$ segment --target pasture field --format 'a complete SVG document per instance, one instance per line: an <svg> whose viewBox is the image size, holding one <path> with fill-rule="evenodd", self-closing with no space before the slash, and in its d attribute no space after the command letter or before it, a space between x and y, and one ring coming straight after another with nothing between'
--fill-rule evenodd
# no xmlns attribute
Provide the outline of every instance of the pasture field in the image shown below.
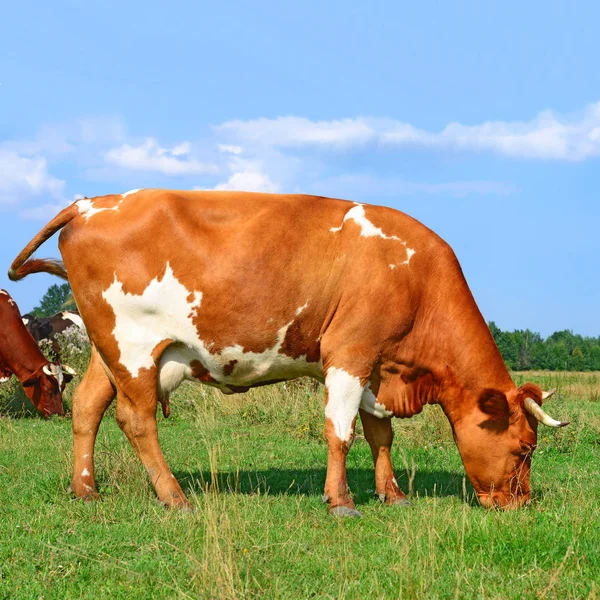
<svg viewBox="0 0 600 600"><path fill-rule="evenodd" d="M395 421L394 463L401 487L412 495L413 508L383 506L373 495L374 480L370 450L360 433L349 455L349 482L363 519L347 520L329 517L321 501L327 452L323 436L322 390L311 382L299 381L229 397L205 387L184 385L172 396L172 417L159 420L161 444L172 469L196 507L192 513L171 512L159 505L141 466L109 410L99 433L96 462L102 501L88 504L71 499L67 491L72 466L70 419L56 418L46 421L30 414L17 414L22 396L14 381L0 390L0 599L103 598L429 598L551 599L596 598L600 592L600 373L514 373L517 383L530 379L559 391L546 405L553 416L571 420L571 426L557 431L542 427L531 478L535 496L532 506L516 512L487 511L476 506L446 420L439 407L428 407L415 419Z"/></svg>

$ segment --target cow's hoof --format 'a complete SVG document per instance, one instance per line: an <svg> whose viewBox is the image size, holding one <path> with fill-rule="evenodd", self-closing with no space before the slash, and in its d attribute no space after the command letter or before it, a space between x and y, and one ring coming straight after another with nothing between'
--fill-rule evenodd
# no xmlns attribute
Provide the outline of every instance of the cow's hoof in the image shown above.
<svg viewBox="0 0 600 600"><path fill-rule="evenodd" d="M186 499L177 498L175 501L166 501L156 498L157 502L166 508L176 512L185 513L191 513L195 511L194 505Z"/></svg>
<svg viewBox="0 0 600 600"><path fill-rule="evenodd" d="M393 501L390 505L395 506L400 506L411 507L414 505L406 498L398 498Z"/></svg>
<svg viewBox="0 0 600 600"><path fill-rule="evenodd" d="M76 491L70 484L67 489L67 493L72 496L87 503L96 501L100 499L100 495L95 489L86 490L82 492ZM83 487L88 487L87 485Z"/></svg>
<svg viewBox="0 0 600 600"><path fill-rule="evenodd" d="M343 506L337 506L329 509L329 514L338 517L344 517L361 518L362 515L357 509L341 505Z"/></svg>
<svg viewBox="0 0 600 600"><path fill-rule="evenodd" d="M394 499L388 499L386 494L378 494L379 500L384 503L391 506L405 506L409 507L413 504L405 497L398 497Z"/></svg>

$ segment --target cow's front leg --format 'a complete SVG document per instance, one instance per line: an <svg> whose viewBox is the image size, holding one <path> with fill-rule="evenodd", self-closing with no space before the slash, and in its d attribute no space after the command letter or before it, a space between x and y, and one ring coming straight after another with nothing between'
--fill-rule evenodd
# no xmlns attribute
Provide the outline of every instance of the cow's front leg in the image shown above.
<svg viewBox="0 0 600 600"><path fill-rule="evenodd" d="M363 389L360 379L351 375L342 369L330 368L325 377L326 394L325 427L325 435L328 445L328 460L324 500L329 503L329 513L338 516L362 516L356 509L348 491L346 468L346 458L354 437L354 428Z"/></svg>
<svg viewBox="0 0 600 600"><path fill-rule="evenodd" d="M87 500L98 498L94 476L94 447L97 434L102 417L115 396L115 390L106 373L102 364L102 360L96 350L92 348L91 360L87 370L73 397L72 420L74 455L74 470L70 488L77 497Z"/></svg>
<svg viewBox="0 0 600 600"><path fill-rule="evenodd" d="M169 507L186 508L192 507L177 481L170 471L159 445L156 416L157 400L156 385L152 386L136 386L136 393L126 393L119 390L117 397L117 405L116 416L118 424L126 435L148 474L160 501Z"/></svg>
<svg viewBox="0 0 600 600"><path fill-rule="evenodd" d="M360 416L364 431L365 437L371 448L375 469L376 492L381 500L387 504L410 505L405 495L400 489L395 478L391 461L390 451L393 440L393 432L391 424L391 417L379 418L360 408Z"/></svg>

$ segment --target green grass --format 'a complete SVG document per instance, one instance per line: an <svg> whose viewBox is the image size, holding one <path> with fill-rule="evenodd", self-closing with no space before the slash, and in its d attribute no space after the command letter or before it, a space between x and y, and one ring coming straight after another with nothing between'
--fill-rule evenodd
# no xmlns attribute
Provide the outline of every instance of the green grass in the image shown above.
<svg viewBox="0 0 600 600"><path fill-rule="evenodd" d="M349 455L349 482L363 520L346 520L329 517L322 499L327 450L321 434L323 422L321 390L302 382L260 389L228 398L207 388L184 385L172 398L172 417L166 421L159 417L161 443L169 464L197 509L190 513L171 512L159 505L137 458L109 412L103 423L97 445L97 478L104 500L88 505L70 498L67 490L72 466L70 420L57 418L45 421L29 414L14 416L21 403L17 385L0 390L0 403L11 416L0 417L0 598L409 598L595 598L600 588L600 411L597 374L536 374L533 379L559 386L558 394L546 406L556 418L570 418L572 425L560 431L542 429L532 477L535 499L531 508L508 513L483 510L475 504L446 420L437 406L410 420L396 420L393 458L400 485L413 496L413 508L387 507L375 499L371 456L367 443L359 436ZM516 380L532 376L518 373Z"/></svg>

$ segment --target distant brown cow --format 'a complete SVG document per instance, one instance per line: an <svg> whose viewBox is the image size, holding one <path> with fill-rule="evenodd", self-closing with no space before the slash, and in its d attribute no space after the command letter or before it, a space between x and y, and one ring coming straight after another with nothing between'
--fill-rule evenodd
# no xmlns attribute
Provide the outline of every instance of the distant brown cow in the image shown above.
<svg viewBox="0 0 600 600"><path fill-rule="evenodd" d="M72 489L80 497L95 496L93 453L98 424L117 391L117 420L146 468L161 501L175 507L189 504L163 457L157 438L156 407L185 379L200 381L232 394L256 386L307 375L326 383L325 434L329 448L325 495L333 515L357 515L346 481L346 456L353 440L355 422L359 411L375 463L376 492L389 504L407 502L394 477L390 457L392 438L391 416L409 417L422 411L424 404L440 403L450 422L467 473L483 505L515 507L530 499L530 464L537 440L537 421L561 427L541 409L543 393L537 385L516 386L475 303L453 251L443 240L417 221L396 210L313 196L197 191L136 190L125 194L79 200L58 214L23 250L8 271L13 281L42 270L68 279L94 349L91 364L74 400L73 419L75 461ZM64 264L29 257L47 239L64 226L59 243Z"/></svg>
<svg viewBox="0 0 600 600"><path fill-rule="evenodd" d="M62 393L66 383L70 381L75 373L67 366L49 362L41 352L37 344L25 327L15 301L11 297L5 290L0 290L0 382L8 381L13 373L19 379L27 396L41 415L47 417L55 414L63 415L64 411L62 399Z"/></svg>
<svg viewBox="0 0 600 600"><path fill-rule="evenodd" d="M55 340L57 334L62 333L66 330L75 327L79 329L84 329L84 325L82 320L78 313L71 311L62 311L48 317L37 317L31 314L26 314L21 317L27 329L37 342L44 340Z"/></svg>
<svg viewBox="0 0 600 600"><path fill-rule="evenodd" d="M79 329L85 329L83 322L78 313L71 311L63 311L47 317L37 317L31 314L26 314L22 316L22 320L30 334L38 343L44 340L48 341L51 347L54 360L60 361L60 356L61 348L56 336L61 333L72 327Z"/></svg>

